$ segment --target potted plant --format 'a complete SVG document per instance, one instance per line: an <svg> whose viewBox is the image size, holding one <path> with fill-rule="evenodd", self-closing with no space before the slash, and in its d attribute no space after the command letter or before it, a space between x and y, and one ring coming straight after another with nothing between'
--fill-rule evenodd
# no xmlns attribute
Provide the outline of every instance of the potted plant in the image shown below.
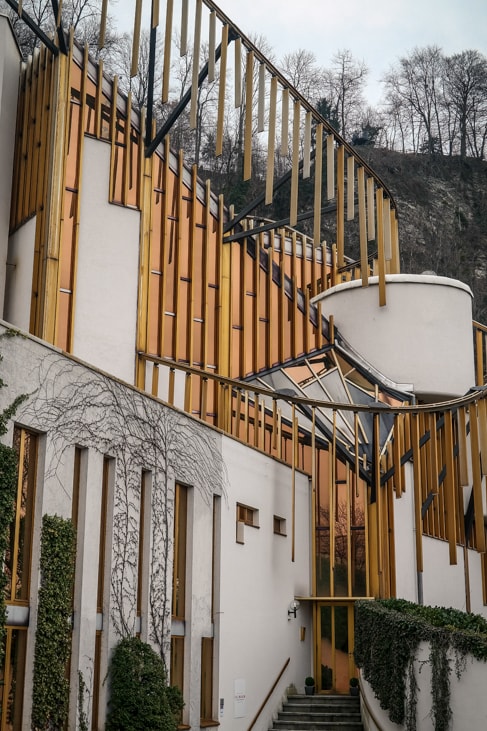
<svg viewBox="0 0 487 731"><path fill-rule="evenodd" d="M359 694L359 682L357 677L352 677L351 679L350 677L349 685L350 695L354 696L358 696Z"/></svg>
<svg viewBox="0 0 487 731"><path fill-rule="evenodd" d="M315 681L313 677L309 676L305 678L305 694L308 695L314 695L315 689Z"/></svg>

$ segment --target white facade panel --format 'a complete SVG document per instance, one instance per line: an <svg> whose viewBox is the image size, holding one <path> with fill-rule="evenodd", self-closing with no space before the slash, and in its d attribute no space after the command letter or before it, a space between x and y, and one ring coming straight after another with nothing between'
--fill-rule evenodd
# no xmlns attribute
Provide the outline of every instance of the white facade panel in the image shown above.
<svg viewBox="0 0 487 731"><path fill-rule="evenodd" d="M17 110L17 102L21 56L9 22L5 16L0 15L0 159L0 303L3 307L4 298L9 225L12 180Z"/></svg>
<svg viewBox="0 0 487 731"><path fill-rule="evenodd" d="M138 281L140 212L108 203L110 159L110 146L102 142L86 138L84 144L83 167L83 180L81 188L81 198L75 305L73 354L118 377L131 383L134 379Z"/></svg>
<svg viewBox="0 0 487 731"><path fill-rule="evenodd" d="M20 329L28 332L30 325L30 312L32 297L32 291L34 256L36 228L36 216L29 220L10 236L8 247L7 270L4 309L4 319Z"/></svg>

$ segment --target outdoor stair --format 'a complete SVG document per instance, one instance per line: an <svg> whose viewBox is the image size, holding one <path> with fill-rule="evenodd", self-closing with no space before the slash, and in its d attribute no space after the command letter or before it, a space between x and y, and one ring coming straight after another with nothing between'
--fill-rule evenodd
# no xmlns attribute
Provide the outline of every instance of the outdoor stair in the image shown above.
<svg viewBox="0 0 487 731"><path fill-rule="evenodd" d="M269 731L363 731L360 709L360 698L344 695L293 695L288 697L272 726Z"/></svg>

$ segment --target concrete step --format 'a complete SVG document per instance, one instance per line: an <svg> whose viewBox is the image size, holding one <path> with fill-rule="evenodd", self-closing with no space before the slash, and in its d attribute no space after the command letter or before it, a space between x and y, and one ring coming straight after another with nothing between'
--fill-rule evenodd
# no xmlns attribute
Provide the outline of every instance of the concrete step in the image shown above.
<svg viewBox="0 0 487 731"><path fill-rule="evenodd" d="M288 698L269 731L363 731L360 712L360 699L357 697L341 695L295 695Z"/></svg>

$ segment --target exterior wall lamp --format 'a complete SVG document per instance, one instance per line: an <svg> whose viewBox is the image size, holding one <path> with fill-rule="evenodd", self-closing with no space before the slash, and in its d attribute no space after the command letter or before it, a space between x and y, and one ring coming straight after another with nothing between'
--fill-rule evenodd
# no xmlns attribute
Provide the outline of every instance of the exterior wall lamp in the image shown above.
<svg viewBox="0 0 487 731"><path fill-rule="evenodd" d="M300 602L299 601L294 599L290 604L288 608L288 621L292 618L296 619L296 613L300 606Z"/></svg>

